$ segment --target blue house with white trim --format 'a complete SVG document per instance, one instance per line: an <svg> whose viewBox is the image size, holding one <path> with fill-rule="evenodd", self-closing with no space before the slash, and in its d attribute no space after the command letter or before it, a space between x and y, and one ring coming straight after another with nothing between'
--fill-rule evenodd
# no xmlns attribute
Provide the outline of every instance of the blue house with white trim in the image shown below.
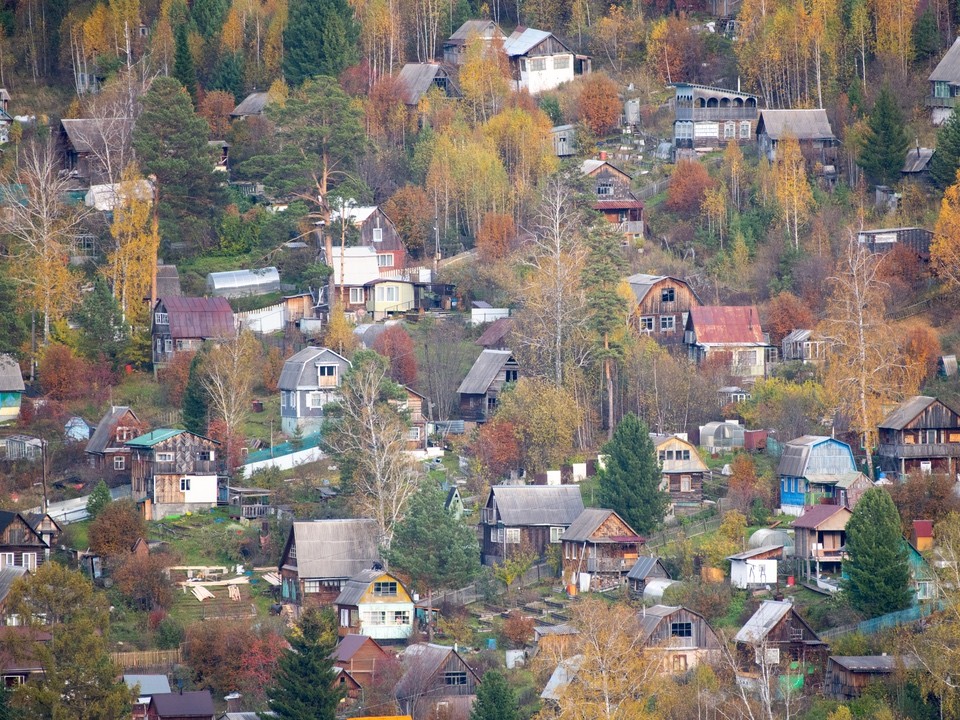
<svg viewBox="0 0 960 720"><path fill-rule="evenodd" d="M855 482L860 474L851 449L848 444L827 436L806 435L785 444L778 468L778 475L780 483L780 508L782 513L798 516L802 515L805 507L821 503L824 499L835 504L848 505L842 496L844 488Z"/></svg>

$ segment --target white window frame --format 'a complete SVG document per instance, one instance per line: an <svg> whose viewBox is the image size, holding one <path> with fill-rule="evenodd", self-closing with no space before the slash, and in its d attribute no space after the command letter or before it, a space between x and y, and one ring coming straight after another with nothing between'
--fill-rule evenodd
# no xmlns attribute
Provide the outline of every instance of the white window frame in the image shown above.
<svg viewBox="0 0 960 720"><path fill-rule="evenodd" d="M661 332L670 332L675 331L676 327L676 318L671 315L664 315L660 317L660 326L659 328Z"/></svg>
<svg viewBox="0 0 960 720"><path fill-rule="evenodd" d="M379 227L373 227L372 230L372 242L382 242L383 238L383 229Z"/></svg>
<svg viewBox="0 0 960 720"><path fill-rule="evenodd" d="M688 493L692 491L692 475L680 475L680 492Z"/></svg>
<svg viewBox="0 0 960 720"><path fill-rule="evenodd" d="M164 340L164 352L169 354L173 352L173 340L169 338Z"/></svg>
<svg viewBox="0 0 960 720"><path fill-rule="evenodd" d="M186 492L190 491L190 478L186 477L180 477L180 492Z"/></svg>
<svg viewBox="0 0 960 720"><path fill-rule="evenodd" d="M113 467L115 471L121 471L125 470L125 460L124 456L120 455L116 455L113 459Z"/></svg>
<svg viewBox="0 0 960 720"><path fill-rule="evenodd" d="M751 125L749 121L743 121L740 123L739 134L740 139L749 139L751 136Z"/></svg>
<svg viewBox="0 0 960 720"><path fill-rule="evenodd" d="M377 253L377 261L378 267L390 267L394 265L394 257L393 253Z"/></svg>
<svg viewBox="0 0 960 720"><path fill-rule="evenodd" d="M653 316L641 316L639 322L639 330L642 332L653 332L655 328L655 322L656 318Z"/></svg>
<svg viewBox="0 0 960 720"><path fill-rule="evenodd" d="M528 58L528 68L530 72L541 72L546 70L546 57L537 57L535 58Z"/></svg>
<svg viewBox="0 0 960 720"><path fill-rule="evenodd" d="M320 409L324 406L323 397L324 393L317 391L311 391L306 394L306 407L309 409Z"/></svg>
<svg viewBox="0 0 960 720"><path fill-rule="evenodd" d="M304 594L315 594L320 592L320 580L304 580L303 582L304 586L303 590Z"/></svg>
<svg viewBox="0 0 960 720"><path fill-rule="evenodd" d="M155 324L161 325L165 325L169 324L168 313L162 312L155 312Z"/></svg>
<svg viewBox="0 0 960 720"><path fill-rule="evenodd" d="M553 68L556 70L565 70L571 68L571 60L570 56L565 54L553 56Z"/></svg>
<svg viewBox="0 0 960 720"><path fill-rule="evenodd" d="M421 438L421 428L418 426L410 426L408 433L408 440L410 441L419 442Z"/></svg>
<svg viewBox="0 0 960 720"><path fill-rule="evenodd" d="M360 287L351 287L349 290L349 304L361 304L365 301L364 294L364 288Z"/></svg>
<svg viewBox="0 0 960 720"><path fill-rule="evenodd" d="M550 529L550 543L555 544L560 543L566 528L562 527L555 527L551 526Z"/></svg>
<svg viewBox="0 0 960 720"><path fill-rule="evenodd" d="M10 552L5 553L0 553L0 568L2 568L14 566L14 553Z"/></svg>
<svg viewBox="0 0 960 720"><path fill-rule="evenodd" d="M723 140L731 140L736 139L737 131L737 126L736 122L732 121L728 121L724 123L723 134Z"/></svg>
<svg viewBox="0 0 960 720"><path fill-rule="evenodd" d="M521 540L521 535L520 528L505 528L504 540L505 544L520 544Z"/></svg>
<svg viewBox="0 0 960 720"><path fill-rule="evenodd" d="M175 454L171 452L164 451L155 453L155 457L154 458L156 462L175 462Z"/></svg>
<svg viewBox="0 0 960 720"><path fill-rule="evenodd" d="M21 554L21 566L32 571L36 570L37 566L37 554L33 552L26 552Z"/></svg>

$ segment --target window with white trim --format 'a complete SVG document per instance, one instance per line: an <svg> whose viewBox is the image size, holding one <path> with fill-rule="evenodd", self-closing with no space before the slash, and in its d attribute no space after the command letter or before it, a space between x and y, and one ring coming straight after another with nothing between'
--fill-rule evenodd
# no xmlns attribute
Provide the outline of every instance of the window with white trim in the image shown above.
<svg viewBox="0 0 960 720"><path fill-rule="evenodd" d="M562 542L560 541L565 531L565 527L550 527L550 543L554 544Z"/></svg>
<svg viewBox="0 0 960 720"><path fill-rule="evenodd" d="M155 462L173 462L175 457L173 452L157 452L155 455Z"/></svg>
<svg viewBox="0 0 960 720"><path fill-rule="evenodd" d="M372 228L372 242L382 242L383 236L383 229L378 227Z"/></svg>
<svg viewBox="0 0 960 720"><path fill-rule="evenodd" d="M685 492L683 493L691 492L692 487L692 479L690 475L681 475L680 480L680 492Z"/></svg>
<svg viewBox="0 0 960 720"><path fill-rule="evenodd" d="M571 59L569 55L558 55L553 57L553 68L556 70L564 70L569 68Z"/></svg>
<svg viewBox="0 0 960 720"><path fill-rule="evenodd" d="M323 407L323 392L308 392L306 396L307 403L307 407L313 409L319 409Z"/></svg>
<svg viewBox="0 0 960 720"><path fill-rule="evenodd" d="M362 304L364 301L364 289L361 287L351 287L349 290L349 300L350 304Z"/></svg>
<svg viewBox="0 0 960 720"><path fill-rule="evenodd" d="M314 594L320 592L320 580L304 580L304 594Z"/></svg>
<svg viewBox="0 0 960 720"><path fill-rule="evenodd" d="M499 527L495 528L491 528L490 535L490 542L498 544L503 543L504 539L504 528Z"/></svg>
<svg viewBox="0 0 960 720"><path fill-rule="evenodd" d="M505 544L520 544L520 528L505 528Z"/></svg>
<svg viewBox="0 0 960 720"><path fill-rule="evenodd" d="M660 332L671 332L675 330L675 317L671 315L669 316L660 316Z"/></svg>
<svg viewBox="0 0 960 720"><path fill-rule="evenodd" d="M389 267L393 266L394 262L392 253L379 253L377 256L378 267Z"/></svg>
<svg viewBox="0 0 960 720"><path fill-rule="evenodd" d="M164 352L169 353L173 353L173 343L172 339L168 338L164 340Z"/></svg>
<svg viewBox="0 0 960 720"><path fill-rule="evenodd" d="M0 553L0 568L10 567L14 565L14 553Z"/></svg>
<svg viewBox="0 0 960 720"><path fill-rule="evenodd" d="M37 564L37 553L24 552L21 557L21 566L29 570L36 570Z"/></svg>
<svg viewBox="0 0 960 720"><path fill-rule="evenodd" d="M190 478L185 477L180 479L180 491L185 492L190 491Z"/></svg>
<svg viewBox="0 0 960 720"><path fill-rule="evenodd" d="M164 312L155 312L155 324L160 325L164 325L169 324L168 318L168 314Z"/></svg>
<svg viewBox="0 0 960 720"><path fill-rule="evenodd" d="M736 123L732 121L729 121L724 124L723 135L725 140L735 139L737 130Z"/></svg>
<svg viewBox="0 0 960 720"><path fill-rule="evenodd" d="M407 439L410 441L417 442L421 439L421 428L418 426L413 426L409 428Z"/></svg>
<svg viewBox="0 0 960 720"><path fill-rule="evenodd" d="M546 58L541 57L539 58L530 58L528 61L528 66L530 71L533 72L542 71L546 70Z"/></svg>
<svg viewBox="0 0 960 720"><path fill-rule="evenodd" d="M113 457L113 466L115 471L121 471L125 469L125 459L123 455L118 455Z"/></svg>
<svg viewBox="0 0 960 720"><path fill-rule="evenodd" d="M394 285L390 285L386 286L382 285L377 285L375 291L375 296L377 301L388 302L396 302L399 298L399 288Z"/></svg>
<svg viewBox="0 0 960 720"><path fill-rule="evenodd" d="M744 121L740 123L739 134L740 139L749 139L751 136L751 125L749 121Z"/></svg>
<svg viewBox="0 0 960 720"><path fill-rule="evenodd" d="M652 316L641 316L639 323L639 327L640 331L648 331L652 332L654 329L655 318Z"/></svg>

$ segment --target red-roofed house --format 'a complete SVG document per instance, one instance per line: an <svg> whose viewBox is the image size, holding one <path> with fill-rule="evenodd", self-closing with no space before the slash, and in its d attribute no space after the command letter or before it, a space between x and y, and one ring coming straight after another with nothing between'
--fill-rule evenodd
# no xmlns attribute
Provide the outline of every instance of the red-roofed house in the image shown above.
<svg viewBox="0 0 960 720"><path fill-rule="evenodd" d="M365 686L374 679L379 670L385 670L387 665L396 661L372 638L367 636L355 634L348 634L343 637L331 655L337 667L341 667L351 675L361 686Z"/></svg>
<svg viewBox="0 0 960 720"><path fill-rule="evenodd" d="M853 512L841 505L814 505L792 523L795 533L795 556L804 563L805 573L808 578L818 578L821 572L839 573L842 562L846 556L845 546L846 540L845 528Z"/></svg>
<svg viewBox="0 0 960 720"><path fill-rule="evenodd" d="M910 543L919 552L925 552L933 548L933 521L929 520L914 520L912 523Z"/></svg>
<svg viewBox="0 0 960 720"><path fill-rule="evenodd" d="M720 356L727 358L732 376L748 380L765 376L769 343L761 328L759 315L755 306L702 306L691 308L686 321L684 337L690 359L699 363L708 358Z"/></svg>
<svg viewBox="0 0 960 720"><path fill-rule="evenodd" d="M205 340L222 340L235 336L236 330L233 312L226 298L220 297L201 298L181 297L160 298L154 308L152 330L153 362L155 366L161 366L170 362L176 353L183 351L194 352L199 350Z"/></svg>

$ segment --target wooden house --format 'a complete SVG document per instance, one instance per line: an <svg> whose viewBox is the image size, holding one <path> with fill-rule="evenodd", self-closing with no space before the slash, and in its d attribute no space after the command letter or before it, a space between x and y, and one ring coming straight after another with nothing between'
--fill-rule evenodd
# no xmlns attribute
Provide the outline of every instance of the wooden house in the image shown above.
<svg viewBox="0 0 960 720"><path fill-rule="evenodd" d="M350 226L356 229L359 236L356 245L373 249L376 253L377 265L379 271L404 269L407 264L406 248L393 222L379 206L350 206L343 210L342 215ZM340 222L341 211L337 210L331 216L331 222Z"/></svg>
<svg viewBox="0 0 960 720"><path fill-rule="evenodd" d="M777 471L780 488L780 511L785 514L800 516L807 507L825 502L853 507L860 496L873 483L859 472L850 445L827 436L805 435L784 444Z"/></svg>
<svg viewBox="0 0 960 720"><path fill-rule="evenodd" d="M368 569L362 571L346 582L341 592L334 602L337 609L339 621L339 635L344 636L350 634L366 636L379 641L404 640L412 634L414 619L414 602L403 584L397 577L379 569Z"/></svg>
<svg viewBox="0 0 960 720"><path fill-rule="evenodd" d="M406 399L400 403L400 410L406 414L410 426L407 437L407 450L425 450L427 446L427 424L426 413L429 402L425 396L408 386L403 387L406 394Z"/></svg>
<svg viewBox="0 0 960 720"><path fill-rule="evenodd" d="M454 485L449 488L444 505L446 511L454 516L458 520L462 519L465 512L465 506L458 486Z"/></svg>
<svg viewBox="0 0 960 720"><path fill-rule="evenodd" d="M902 539L902 545L907 556L914 602L918 603L936 599L938 594L937 589L937 577L935 572L928 561L914 545L906 539Z"/></svg>
<svg viewBox="0 0 960 720"><path fill-rule="evenodd" d="M960 93L960 38L957 38L931 73L928 78L930 85L930 93L925 99L925 105L931 109L931 122L936 126L943 124L953 112L957 97Z"/></svg>
<svg viewBox="0 0 960 720"><path fill-rule="evenodd" d="M794 554L800 563L806 578L818 579L822 572L835 574L840 572L842 563L846 558L846 525L852 515L851 511L843 506L823 504L813 506L791 524L795 531L795 547Z"/></svg>
<svg viewBox="0 0 960 720"><path fill-rule="evenodd" d="M607 590L623 584L627 574L636 562L644 540L613 510L586 507L561 536L562 560L562 576L565 584L572 584L582 592Z"/></svg>
<svg viewBox="0 0 960 720"><path fill-rule="evenodd" d="M480 682L479 676L467 663L455 648L427 643L417 643L406 648L401 657L405 672L395 687L395 696L401 712L409 714L416 720L425 720L441 716L440 712L458 709L460 705L450 701L459 698L474 698ZM465 718L450 712L451 720L467 720L469 709ZM448 717L447 712L443 713L442 717Z"/></svg>
<svg viewBox="0 0 960 720"><path fill-rule="evenodd" d="M348 634L343 636L331 655L335 665L344 669L363 687L374 681L381 670L386 668L394 659L372 638L364 635Z"/></svg>
<svg viewBox="0 0 960 720"><path fill-rule="evenodd" d="M14 566L34 570L47 558L49 548L43 536L32 527L30 523L22 513L9 511L0 511L0 568Z"/></svg>
<svg viewBox="0 0 960 720"><path fill-rule="evenodd" d="M753 586L763 586L776 584L778 576L778 563L783 557L783 545L767 545L732 555L726 558L730 563L730 581L732 586L741 589L746 589Z"/></svg>
<svg viewBox="0 0 960 720"><path fill-rule="evenodd" d="M165 674L123 674L123 681L131 692L136 691L136 699L133 703L132 714L134 720L140 720L146 717L151 698L154 694L170 694L171 690L168 678Z"/></svg>
<svg viewBox="0 0 960 720"><path fill-rule="evenodd" d="M171 361L178 352L197 352L207 340L226 340L236 335L233 311L225 297L198 298L194 297L169 297L158 299L154 308L152 330L153 365L162 367Z"/></svg>
<svg viewBox="0 0 960 720"><path fill-rule="evenodd" d="M642 239L644 232L643 204L632 191L632 179L630 175L612 164L601 153L601 159L589 159L582 162L581 173L593 199L592 208L603 216L630 240Z"/></svg>
<svg viewBox="0 0 960 720"><path fill-rule="evenodd" d="M323 253L324 262L333 269L335 288L335 295L346 312L361 316L367 313L367 284L380 278L379 260L377 250L373 247L365 245L341 248L335 244L331 249L329 259L325 249Z"/></svg>
<svg viewBox="0 0 960 720"><path fill-rule="evenodd" d="M894 228L871 229L859 231L857 235L858 243L868 249L871 253L882 254L901 248L912 253L920 263L930 263L930 248L934 233L928 229L917 227L898 227Z"/></svg>
<svg viewBox="0 0 960 720"><path fill-rule="evenodd" d="M911 667L914 663L903 657L885 654L877 656L843 656L833 655L828 657L824 681L824 693L827 697L843 702L847 702L859 698L868 686L889 681L899 670Z"/></svg>
<svg viewBox="0 0 960 720"><path fill-rule="evenodd" d="M699 456L696 446L684 437L677 435L662 435L650 433L661 468L661 489L669 494L671 506L671 513L698 508L703 501L703 479L709 469Z"/></svg>
<svg viewBox="0 0 960 720"><path fill-rule="evenodd" d="M431 62L424 63L408 63L404 65L396 76L403 102L412 110L416 110L422 101L434 87L444 96L451 98L462 98L462 93L457 82L457 73L454 67L445 63Z"/></svg>
<svg viewBox="0 0 960 720"><path fill-rule="evenodd" d="M638 612L639 625L639 638L647 653L658 653L662 659L662 672L669 674L682 674L702 663L714 664L720 660L723 646L720 639L704 617L696 612L681 606L656 605Z"/></svg>
<svg viewBox="0 0 960 720"><path fill-rule="evenodd" d="M111 406L97 425L85 448L91 466L98 470L105 479L117 482L130 479L132 449L125 444L147 431L147 425L140 421L132 409L126 406Z"/></svg>
<svg viewBox="0 0 960 720"><path fill-rule="evenodd" d="M927 396L915 396L903 402L878 425L880 466L886 472L902 479L910 472L941 473L954 477L960 470L960 414L941 400Z"/></svg>
<svg viewBox="0 0 960 720"><path fill-rule="evenodd" d="M687 346L689 359L698 363L720 356L728 367L731 376L747 381L753 381L767 374L767 360L770 355L768 341L763 332L756 306L701 306L691 308L688 314L684 334L684 342Z"/></svg>
<svg viewBox="0 0 960 720"><path fill-rule="evenodd" d="M747 686L755 686L764 677L790 676L790 687L814 687L823 676L829 648L797 612L793 604L788 601L765 600L735 636L738 681Z"/></svg>
<svg viewBox="0 0 960 720"><path fill-rule="evenodd" d="M591 73L591 60L589 56L576 54L562 41L548 31L518 26L503 43L503 51L509 60L517 92L524 90L534 95L553 89L565 82L571 81L577 76Z"/></svg>
<svg viewBox="0 0 960 720"><path fill-rule="evenodd" d="M199 691L185 691L178 693L160 693L152 695L147 710L147 720L215 720L215 711L212 696L209 690L201 690Z"/></svg>
<svg viewBox="0 0 960 720"><path fill-rule="evenodd" d="M348 581L362 571L382 564L379 549L379 531L375 521L368 519L330 519L293 523L279 563L279 571L281 578L281 596L284 601L301 605L332 606Z"/></svg>
<svg viewBox="0 0 960 720"><path fill-rule="evenodd" d="M909 540L911 545L921 553L926 552L932 549L934 544L933 527L933 521L929 520L913 520L911 527L911 531Z"/></svg>
<svg viewBox="0 0 960 720"><path fill-rule="evenodd" d="M510 333L514 322L512 318L507 317L495 319L474 343L486 349L490 349L505 350L509 348Z"/></svg>
<svg viewBox="0 0 960 720"><path fill-rule="evenodd" d="M930 173L930 162L935 152L935 148L917 147L908 149L901 170L901 178L905 181L920 184L928 185L932 183L932 177Z"/></svg>
<svg viewBox="0 0 960 720"><path fill-rule="evenodd" d="M40 535L46 546L45 556L49 559L50 550L59 544L59 540L63 530L61 525L54 520L49 514L41 512L42 513L29 513L22 515L33 530Z"/></svg>
<svg viewBox="0 0 960 720"><path fill-rule="evenodd" d="M760 111L759 118L756 125L756 131L760 152L766 155L770 163L775 161L779 142L787 137L796 138L811 170L818 165L822 168L829 166L835 167L837 139L833 133L826 111L822 109L799 109L779 110L765 109Z"/></svg>
<svg viewBox="0 0 960 720"><path fill-rule="evenodd" d="M292 436L299 428L303 435L311 435L319 431L324 420L324 408L327 404L339 401L341 384L344 376L351 366L350 361L334 351L323 347L307 347L288 358L284 363L278 383L280 398L281 431Z"/></svg>
<svg viewBox="0 0 960 720"><path fill-rule="evenodd" d="M22 398L25 388L22 374L19 364L13 356L5 353L0 353L0 424L16 421L19 416Z"/></svg>
<svg viewBox="0 0 960 720"><path fill-rule="evenodd" d="M815 331L808 329L795 329L786 335L781 342L782 356L783 362L794 362L820 364L826 359L828 346L825 340L819 339Z"/></svg>
<svg viewBox="0 0 960 720"><path fill-rule="evenodd" d="M61 119L57 142L57 149L64 169L70 177L89 184L100 184L111 180L107 171L106 161L109 153L117 151L110 145L117 142L118 138L131 138L134 122L131 118L95 118Z"/></svg>
<svg viewBox="0 0 960 720"><path fill-rule="evenodd" d="M36 630L26 626L7 626L0 626L0 678L5 689L10 690L30 681L43 679L46 675L44 647L50 644L54 636L49 632Z"/></svg>
<svg viewBox="0 0 960 720"><path fill-rule="evenodd" d="M576 154L577 143L576 132L576 126L571 124L566 124L552 127L550 131L550 139L554 154L559 158L565 158L570 157Z"/></svg>
<svg viewBox="0 0 960 720"><path fill-rule="evenodd" d="M564 623L560 625L534 627L534 641L539 653L547 653L547 657L565 658L569 656L569 652L579 634L579 630L572 625Z"/></svg>
<svg viewBox="0 0 960 720"><path fill-rule="evenodd" d="M495 565L516 551L527 548L541 558L551 544L559 545L565 532L584 510L580 487L576 485L546 486L517 486L499 485L491 487L485 504L481 511L481 550L483 565Z"/></svg>
<svg viewBox="0 0 960 720"><path fill-rule="evenodd" d="M660 276L639 273L628 277L627 281L637 304L630 309L631 323L639 333L650 336L662 345L669 346L682 345L684 338L684 330L690 309L702 305L699 297L686 281L668 276Z"/></svg>
<svg viewBox="0 0 960 720"><path fill-rule="evenodd" d="M415 309L417 304L415 283L407 279L399 277L379 277L365 283L364 288L366 300L365 310L376 322L397 315L401 315Z"/></svg>
<svg viewBox="0 0 960 720"><path fill-rule="evenodd" d="M712 149L733 142L744 144L754 141L754 130L758 115L758 96L722 88L686 83L674 83L675 99L674 144L675 148L699 149Z"/></svg>
<svg viewBox="0 0 960 720"><path fill-rule="evenodd" d="M467 42L473 38L478 38L488 45L492 45L495 41L501 43L507 38L497 23L490 20L467 20L443 43L443 59L446 64L457 67L463 64L466 59Z"/></svg>
<svg viewBox="0 0 960 720"><path fill-rule="evenodd" d="M230 114L231 119L242 119L253 116L262 116L269 102L269 92L253 92L244 98L233 110Z"/></svg>
<svg viewBox="0 0 960 720"><path fill-rule="evenodd" d="M463 419L479 423L484 422L495 412L501 392L507 383L516 382L520 376L520 367L510 350L491 350L485 349L481 353L458 388L460 414Z"/></svg>
<svg viewBox="0 0 960 720"><path fill-rule="evenodd" d="M166 516L216 507L218 498L218 474L222 464L218 461L219 442L184 430L161 428L127 441L127 445L132 451L131 483L133 497L141 507L146 520L159 520Z"/></svg>
<svg viewBox="0 0 960 720"><path fill-rule="evenodd" d="M335 665L333 669L334 676L332 681L332 685L341 687L344 691L345 695L341 701L341 708L349 708L356 704L356 701L362 697L363 689L360 683L350 672L343 668Z"/></svg>
<svg viewBox="0 0 960 720"><path fill-rule="evenodd" d="M638 598L642 598L647 585L654 580L671 580L670 573L659 558L652 556L639 556L633 566L627 574L627 579L631 596Z"/></svg>

